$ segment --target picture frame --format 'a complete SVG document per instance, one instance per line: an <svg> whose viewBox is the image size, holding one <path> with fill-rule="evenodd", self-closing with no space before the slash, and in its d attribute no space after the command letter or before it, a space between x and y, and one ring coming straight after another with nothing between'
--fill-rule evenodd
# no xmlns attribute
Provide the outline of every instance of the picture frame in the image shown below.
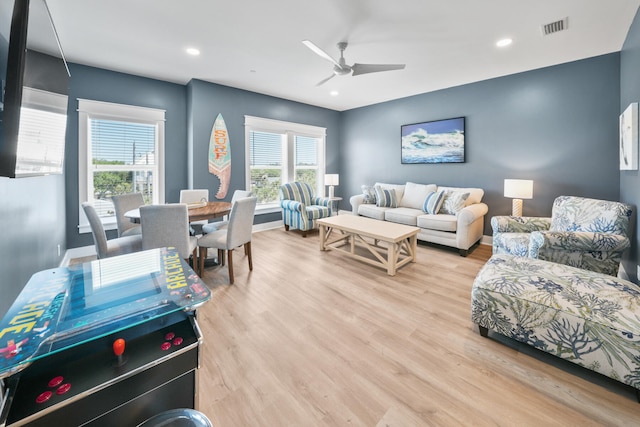
<svg viewBox="0 0 640 427"><path fill-rule="evenodd" d="M619 134L620 164L620 170L638 170L638 102L630 104L620 116L619 121Z"/></svg>
<svg viewBox="0 0 640 427"><path fill-rule="evenodd" d="M454 118L401 125L401 164L461 163L465 163L465 117Z"/></svg>

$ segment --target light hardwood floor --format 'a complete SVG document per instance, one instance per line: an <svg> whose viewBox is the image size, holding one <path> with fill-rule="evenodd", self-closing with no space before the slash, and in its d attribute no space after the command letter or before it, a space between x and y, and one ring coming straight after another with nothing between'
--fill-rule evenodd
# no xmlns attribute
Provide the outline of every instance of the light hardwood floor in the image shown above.
<svg viewBox="0 0 640 427"><path fill-rule="evenodd" d="M199 384L198 407L217 427L278 426L543 426L640 425L640 407L632 390L608 379L496 335L482 339L470 319L470 290L476 273L490 256L490 246L480 246L465 259L452 249L423 245L418 246L418 262L404 267L392 278L385 271L341 256L336 252L320 252L317 231L306 237L279 229L255 233L252 244L254 270L250 273L242 249L234 251L235 285L228 285L227 267L206 269L203 280L213 289L212 300L198 310L198 319L205 337L198 376Z"/></svg>

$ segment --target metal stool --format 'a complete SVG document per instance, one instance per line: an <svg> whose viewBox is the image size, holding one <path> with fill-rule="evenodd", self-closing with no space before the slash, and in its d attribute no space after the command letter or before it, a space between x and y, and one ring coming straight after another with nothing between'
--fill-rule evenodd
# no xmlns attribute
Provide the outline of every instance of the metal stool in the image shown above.
<svg viewBox="0 0 640 427"><path fill-rule="evenodd" d="M148 419L139 425L138 427L214 427L210 421L205 415L198 411L193 409L184 408L165 411Z"/></svg>

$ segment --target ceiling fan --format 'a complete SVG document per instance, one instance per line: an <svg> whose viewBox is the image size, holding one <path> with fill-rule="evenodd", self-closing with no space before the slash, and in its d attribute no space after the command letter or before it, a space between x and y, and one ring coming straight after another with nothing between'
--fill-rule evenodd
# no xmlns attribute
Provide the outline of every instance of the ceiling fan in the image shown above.
<svg viewBox="0 0 640 427"><path fill-rule="evenodd" d="M320 86L337 75L346 75L350 73L354 76L370 73L385 71L399 70L405 68L405 64L363 64L355 63L350 66L346 64L343 54L348 44L347 42L341 42L337 43L337 46L340 51L340 59L337 61L323 50L309 40L304 40L302 43L318 55L334 64L333 70L333 74L317 83L316 86Z"/></svg>

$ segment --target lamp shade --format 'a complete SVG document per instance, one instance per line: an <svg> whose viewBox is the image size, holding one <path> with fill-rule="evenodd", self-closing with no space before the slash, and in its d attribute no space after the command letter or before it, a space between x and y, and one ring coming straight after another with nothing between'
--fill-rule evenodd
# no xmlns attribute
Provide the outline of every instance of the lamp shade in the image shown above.
<svg viewBox="0 0 640 427"><path fill-rule="evenodd" d="M325 174L325 185L328 186L335 186L339 185L339 174Z"/></svg>
<svg viewBox="0 0 640 427"><path fill-rule="evenodd" d="M533 180L509 179L504 179L504 196L509 198L524 199L532 199L533 195Z"/></svg>

